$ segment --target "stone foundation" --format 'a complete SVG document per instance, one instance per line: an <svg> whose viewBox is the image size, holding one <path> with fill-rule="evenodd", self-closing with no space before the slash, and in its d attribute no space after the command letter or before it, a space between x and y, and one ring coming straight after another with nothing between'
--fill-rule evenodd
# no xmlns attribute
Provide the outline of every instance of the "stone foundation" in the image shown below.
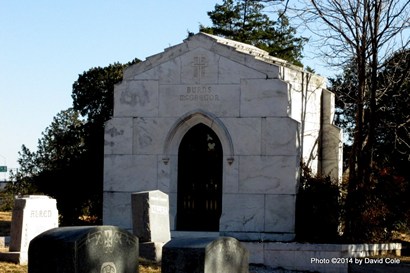
<svg viewBox="0 0 410 273"><path fill-rule="evenodd" d="M281 268L289 270L302 271L312 271L326 273L347 273L349 269L349 265L358 262L359 258L388 254L396 256L401 256L401 243L372 244L311 244L291 243L269 242L262 243L256 242L240 242L249 250L250 256L250 263L257 264L262 264L274 268Z"/></svg>

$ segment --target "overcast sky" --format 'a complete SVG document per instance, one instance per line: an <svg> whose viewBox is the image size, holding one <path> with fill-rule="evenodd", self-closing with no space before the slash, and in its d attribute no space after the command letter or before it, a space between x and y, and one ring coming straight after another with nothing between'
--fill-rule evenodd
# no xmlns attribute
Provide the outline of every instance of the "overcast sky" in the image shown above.
<svg viewBox="0 0 410 273"><path fill-rule="evenodd" d="M72 106L71 94L73 81L77 80L78 75L91 68L99 66L103 67L115 62L125 63L135 58L143 60L149 56L163 51L164 48L181 43L187 36L187 31L198 32L199 24L211 25L207 12L214 9L215 4L223 1L207 0L180 0L176 1L162 0L140 1L132 0L88 0L54 1L48 0L28 1L0 0L0 165L7 165L9 169L18 167L17 158L23 144L33 151L36 150L38 139L57 113ZM0 173L0 181L6 177L4 173ZM321 68L313 66L318 72Z"/></svg>

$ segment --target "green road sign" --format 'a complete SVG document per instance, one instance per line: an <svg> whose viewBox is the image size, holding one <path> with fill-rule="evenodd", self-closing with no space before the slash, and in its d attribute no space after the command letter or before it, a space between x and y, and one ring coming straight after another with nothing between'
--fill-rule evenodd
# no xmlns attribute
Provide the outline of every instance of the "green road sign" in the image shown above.
<svg viewBox="0 0 410 273"><path fill-rule="evenodd" d="M7 172L7 166L0 166L0 172Z"/></svg>

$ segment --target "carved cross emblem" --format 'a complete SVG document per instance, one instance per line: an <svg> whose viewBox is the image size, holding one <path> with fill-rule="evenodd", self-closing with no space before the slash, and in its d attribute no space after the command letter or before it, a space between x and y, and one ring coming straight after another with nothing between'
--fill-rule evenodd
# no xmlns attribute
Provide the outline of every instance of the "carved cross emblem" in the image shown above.
<svg viewBox="0 0 410 273"><path fill-rule="evenodd" d="M206 61L206 57L204 56L197 56L195 57L194 58L193 64L194 70L194 77L197 81L201 81L202 77L204 77L205 73L205 69L207 66Z"/></svg>

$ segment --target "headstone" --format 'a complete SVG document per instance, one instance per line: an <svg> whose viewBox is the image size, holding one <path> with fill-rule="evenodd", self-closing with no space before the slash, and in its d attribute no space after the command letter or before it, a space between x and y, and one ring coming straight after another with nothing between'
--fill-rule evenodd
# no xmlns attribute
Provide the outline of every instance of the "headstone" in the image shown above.
<svg viewBox="0 0 410 273"><path fill-rule="evenodd" d="M22 264L27 264L29 243L34 237L47 230L58 227L58 211L56 205L56 200L47 196L41 195L29 195L21 197L15 199L14 206L12 214L11 233L9 252L5 254L8 258L5 259Z"/></svg>
<svg viewBox="0 0 410 273"><path fill-rule="evenodd" d="M230 237L222 237L218 238L183 238L173 239L163 247L162 266L161 273L167 273L248 273L249 271L249 254L246 248L244 248L238 240Z"/></svg>
<svg viewBox="0 0 410 273"><path fill-rule="evenodd" d="M163 245L170 240L169 205L168 195L158 190L150 191L134 193L131 196L133 227L133 234L139 238L140 244L140 256L150 260L160 261L161 259Z"/></svg>
<svg viewBox="0 0 410 273"><path fill-rule="evenodd" d="M29 262L28 273L88 273L92 272L99 273L138 273L138 238L128 232L113 226L83 226L79 227L64 227L52 229L41 234L31 241L29 249Z"/></svg>

